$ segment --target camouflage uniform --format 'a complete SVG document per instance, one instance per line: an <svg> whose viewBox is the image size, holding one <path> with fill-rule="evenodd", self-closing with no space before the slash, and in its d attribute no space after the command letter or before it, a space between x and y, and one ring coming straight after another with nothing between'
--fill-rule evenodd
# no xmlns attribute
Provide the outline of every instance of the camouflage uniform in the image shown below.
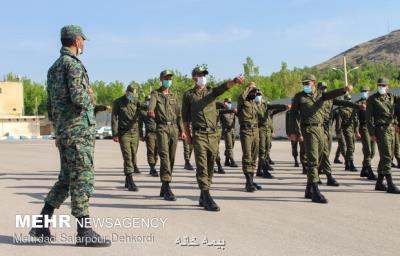
<svg viewBox="0 0 400 256"><path fill-rule="evenodd" d="M88 216L89 199L93 192L94 177L93 160L95 137L94 103L89 93L89 80L87 72L80 60L67 48L63 47L61 50L61 56L52 66L49 70L47 76L48 108L49 118L53 123L55 130L57 146L59 150L61 159L61 169L58 180L45 198L45 202L58 209L65 200L71 193L71 208L72 214L76 217Z"/></svg>
<svg viewBox="0 0 400 256"><path fill-rule="evenodd" d="M237 165L234 160L233 153L234 146L235 142L235 129L236 113L231 109L229 109L225 108L224 110L220 111L220 117L222 129L222 133L225 143L225 154L224 152L225 158L225 166L236 167L237 167ZM226 98L224 102L229 102L230 105L231 99Z"/></svg>

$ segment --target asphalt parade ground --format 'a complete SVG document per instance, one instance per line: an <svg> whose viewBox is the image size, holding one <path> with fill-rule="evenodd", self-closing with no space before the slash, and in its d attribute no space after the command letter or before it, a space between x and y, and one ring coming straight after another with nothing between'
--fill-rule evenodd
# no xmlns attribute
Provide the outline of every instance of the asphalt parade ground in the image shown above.
<svg viewBox="0 0 400 256"><path fill-rule="evenodd" d="M108 219L108 226L99 226L94 230L114 240L110 248L76 248L70 238L74 237L75 227L51 228L56 240L46 246L24 241L30 228L16 228L16 215L39 214L45 196L57 178L59 167L59 156L53 140L29 141L0 142L0 186L1 210L0 255L57 255L266 255L400 255L400 196L374 191L374 182L359 177L359 173L344 172L344 165L332 164L334 175L340 183L341 187L329 187L325 185L326 179L322 176L324 184L319 187L330 203L324 205L312 203L303 197L306 179L299 168L294 168L289 141L273 141L271 156L275 162L273 174L275 179L256 178L257 182L263 186L263 190L250 193L244 191L245 180L240 168L225 168L227 174L215 174L211 192L220 208L221 212L207 212L198 206L199 193L194 171L183 170L183 150L181 141L178 146L171 187L178 200L174 202L168 202L159 197L160 183L159 178L149 176L144 142L140 143L138 154L138 165L142 173L133 175L139 189L136 193L125 190L121 155L118 144L110 140L97 141L95 152L95 191L90 203L90 215L98 220ZM362 160L361 143L356 143L355 162L359 170ZM60 215L70 215L70 199L54 213ZM240 142L236 141L235 158L240 166L241 154ZM399 169L393 169L395 183L400 184ZM222 161L224 145L221 141L220 149ZM373 165L376 169L379 157L373 159ZM333 151L337 148L334 142ZM331 162L334 156L332 151Z"/></svg>

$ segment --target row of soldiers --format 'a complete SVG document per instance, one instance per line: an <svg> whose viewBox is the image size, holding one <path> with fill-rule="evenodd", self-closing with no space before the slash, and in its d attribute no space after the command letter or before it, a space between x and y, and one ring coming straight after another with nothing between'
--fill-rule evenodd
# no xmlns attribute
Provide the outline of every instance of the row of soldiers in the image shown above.
<svg viewBox="0 0 400 256"><path fill-rule="evenodd" d="M196 150L193 144L187 141L183 118L185 111L185 103L180 109L176 95L171 91L173 72L169 70L165 70L160 73L160 88L152 92L150 96L146 97L144 103L139 101L136 91L132 86L128 86L125 94L113 102L112 115L112 125L113 141L119 142L124 162L125 186L130 192L139 190L133 179L133 173L139 172L136 162L139 140L146 142L147 152L147 160L150 167L150 176L158 177L158 173L155 167L159 156L160 160L160 179L162 183L160 195L166 200L175 202L176 198L170 186L174 165L176 148L179 139L183 140L185 164L184 168L190 170L194 169L190 161L192 151ZM212 152L218 169L213 172L225 174L219 154L219 146L221 134L225 141L225 166L238 167L233 155L235 136L236 116L241 120L241 130L246 130L243 126L251 121L257 132L257 145L244 145L249 146L250 151L256 151L244 156L245 163L252 161L251 166L255 165L255 161L258 159L257 175L266 178L273 178L270 172L272 161L269 156L273 131L272 116L288 109L288 105L272 105L267 102L263 101L260 90L256 88L254 83L250 83L248 87L252 89L250 94L256 96L253 100L246 96L238 101L238 108L233 108L231 99L227 98L222 102L215 102L211 113L217 115L201 121L205 121L204 127L215 121L215 135L217 139L216 152ZM199 77L203 79L207 77L208 71L206 66L202 65L193 69L192 74L193 81ZM199 174L198 180L200 184L206 183L198 170L205 164L196 154L196 169ZM254 102L255 111L245 112L248 106L248 102ZM252 183L249 178L245 190L254 191ZM194 132L197 128L189 125L190 130ZM213 162L207 162L210 168L214 166ZM249 167L245 165L244 169L246 174ZM214 127L210 130L206 127L206 132L213 131ZM187 114L187 118L191 121L191 116ZM245 118L255 118L249 121ZM213 175L207 173L207 177ZM242 137L244 132L240 132ZM206 205L206 209L211 208Z"/></svg>
<svg viewBox="0 0 400 256"><path fill-rule="evenodd" d="M176 148L179 137L193 147L196 166L196 178L200 190L199 205L209 211L220 211L219 207L211 196L210 192L221 135L218 118L219 112L238 116L242 154L242 169L246 180L245 188L249 193L263 188L253 180L258 159L259 172L265 177L269 177L270 162L265 153L270 145L271 128L268 113L290 109L288 121L288 133L293 144L300 143L302 150L302 163L308 178L304 196L318 203L327 203L327 199L323 196L318 187L320 172L327 176L329 185L337 185L337 181L333 178L329 160L329 154L331 149L333 105L339 105L359 111L360 117L365 114L365 122L360 129L368 133L370 139L365 141L376 141L380 158L375 190L400 194L400 190L394 185L391 173L395 133L398 133L400 97L388 93L388 79L378 79L378 92L368 97L366 103L356 104L349 101L341 101L336 98L351 92L353 86L348 86L327 92L327 87L322 84L317 88L316 78L312 75L306 75L302 80L303 90L295 95L290 106L275 106L262 101L262 93L253 81L248 83L239 96L237 102L237 110L233 109L228 98L219 108L216 99L237 84L243 84L245 79L240 75L213 88L207 86L208 71L206 66L202 65L194 68L192 72L193 87L184 92L181 108L175 93L171 90L173 73L167 69L160 73L160 88L152 92L146 107L141 104L130 86L124 95L113 103L113 140L120 143L123 156L126 188L135 190L132 174L135 170L136 153L140 139L149 141L148 145L157 145L157 150L151 151L151 173L155 176L156 151L160 159L160 173L161 185L160 196L167 200L177 200L170 187ZM77 218L77 246L99 247L110 246L111 242L95 232L88 221L89 217L89 200L93 193L94 183L95 109L101 110L96 104L96 98L90 85L87 71L79 57L84 51L86 37L79 26L70 25L61 28L61 44L60 56L50 68L47 76L48 108L49 118L53 123L56 137L56 145L60 154L60 173L57 181L46 196L36 227L32 228L28 234L38 238L50 240L52 236L49 228L43 225L46 219L51 219L56 209L71 195L71 214ZM232 126L224 131L232 146L226 153L226 165L236 166L232 153L234 134ZM354 138L343 132L347 147L346 160L348 168L353 169L353 164L351 143ZM150 119L153 123L146 126L148 130L147 134L143 134L142 123L142 116ZM365 173L370 177L370 155L365 160ZM187 161L186 167L191 168Z"/></svg>

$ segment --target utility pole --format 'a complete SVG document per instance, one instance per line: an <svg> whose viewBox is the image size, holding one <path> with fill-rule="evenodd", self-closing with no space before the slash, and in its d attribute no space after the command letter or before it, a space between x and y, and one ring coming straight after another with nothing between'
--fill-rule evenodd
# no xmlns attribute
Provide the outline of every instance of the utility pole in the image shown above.
<svg viewBox="0 0 400 256"><path fill-rule="evenodd" d="M347 70L347 67L346 56L343 56L343 66L344 66L343 70L339 68L331 68L334 70L342 72L344 74L345 86L348 86L348 74L354 70L358 69L361 67L357 66L349 70Z"/></svg>

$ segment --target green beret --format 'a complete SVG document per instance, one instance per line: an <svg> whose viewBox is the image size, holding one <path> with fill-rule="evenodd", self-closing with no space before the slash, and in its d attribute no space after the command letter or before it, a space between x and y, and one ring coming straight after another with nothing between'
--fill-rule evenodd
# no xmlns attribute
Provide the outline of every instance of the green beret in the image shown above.
<svg viewBox="0 0 400 256"><path fill-rule="evenodd" d="M69 38L74 39L78 36L80 36L85 40L87 40L87 38L83 33L81 27L77 25L66 25L68 26L64 26L61 30L61 38Z"/></svg>

